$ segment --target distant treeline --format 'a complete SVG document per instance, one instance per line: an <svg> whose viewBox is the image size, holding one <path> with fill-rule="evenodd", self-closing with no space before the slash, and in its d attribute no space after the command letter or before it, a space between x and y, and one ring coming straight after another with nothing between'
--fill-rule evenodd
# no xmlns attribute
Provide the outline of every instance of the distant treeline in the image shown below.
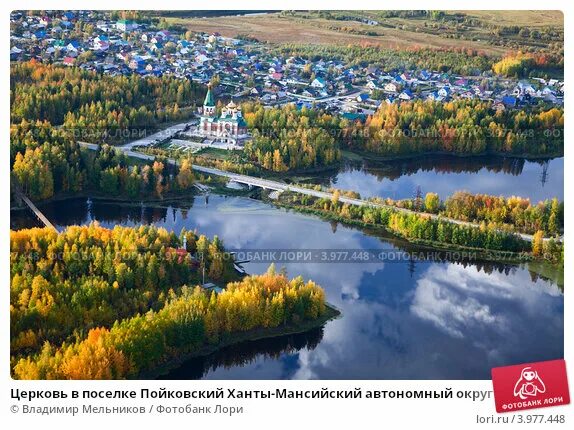
<svg viewBox="0 0 574 430"><path fill-rule="evenodd" d="M376 227L381 228L407 240L428 245L438 245L468 249L476 249L517 253L531 253L535 256L542 257L555 262L563 262L563 248L559 242L554 240L543 241L543 231L537 231L532 242L523 239L513 231L505 231L493 224L481 222L479 226L464 225L451 222L422 213L405 213L391 207L381 207L367 205L357 206L339 201L339 192L334 192L332 199L320 198L292 193L282 196L282 200L290 207L299 208L307 212L312 212L339 220L357 224L367 227Z"/></svg>
<svg viewBox="0 0 574 430"><path fill-rule="evenodd" d="M336 192L332 199L320 198L315 198L305 195L291 195L291 203L302 205L329 214L333 214L340 218L381 227L397 235L410 240L432 242L459 246L467 248L484 249L515 252L530 251L531 245L514 234L501 231L492 227L478 228L470 226L456 224L444 220L434 219L422 214L400 212L393 208L369 206L356 206L338 201Z"/></svg>
<svg viewBox="0 0 574 430"><path fill-rule="evenodd" d="M516 196L508 197L479 194L474 194L464 191L458 191L444 200L440 199L437 193L429 192L424 196L416 195L411 199L397 200L376 198L372 200L380 203L416 211L442 215L449 218L476 223L528 234L534 234L540 230L547 237L562 235L564 228L564 202L559 202L557 198L544 200L534 204L529 199Z"/></svg>
<svg viewBox="0 0 574 430"><path fill-rule="evenodd" d="M379 65L388 71L401 70L423 69L468 75L473 74L478 74L486 70L490 70L494 60L485 54L473 49L443 49L417 48L401 50L388 49L365 43L345 46L331 45L287 44L280 45L275 49L278 53L288 56L299 56L313 60L326 59L335 59L344 60L348 66L358 66Z"/></svg>
<svg viewBox="0 0 574 430"><path fill-rule="evenodd" d="M496 110L491 102L476 100L457 99L449 102L439 102L419 100L392 104L383 103L375 113L368 117L365 124L359 122L342 124L342 136L346 145L350 148L390 157L400 155L434 152L477 155L487 153L514 155L554 156L562 154L564 149L564 110L558 107Z"/></svg>

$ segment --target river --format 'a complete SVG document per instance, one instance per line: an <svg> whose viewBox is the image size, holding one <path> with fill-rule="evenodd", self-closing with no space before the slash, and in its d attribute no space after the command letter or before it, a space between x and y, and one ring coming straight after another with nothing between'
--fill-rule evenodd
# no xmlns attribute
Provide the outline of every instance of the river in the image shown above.
<svg viewBox="0 0 574 430"><path fill-rule="evenodd" d="M428 156L426 157L387 162L373 161L347 162L334 174L329 177L311 180L340 189L357 191L364 197L389 197L395 199L412 198L419 186L423 194L427 192L437 192L443 199L456 191L465 190L474 193L482 193L508 197L514 195L530 198L533 203L546 199L556 197L563 200L564 158L548 160L528 160L504 157L481 157Z"/></svg>
<svg viewBox="0 0 574 430"><path fill-rule="evenodd" d="M489 379L491 367L526 362L563 358L564 314L563 294L556 285L529 272L526 268L499 264L461 263L434 260L420 261L398 258L387 262L350 262L290 261L277 264L293 276L299 274L320 284L325 288L328 301L342 312L342 316L309 333L240 344L222 350L210 356L188 360L162 377L175 379L446 379ZM41 205L40 209L60 229L67 225L87 223L96 220L105 226L151 223L178 232L184 227L212 236L217 234L231 250L312 250L316 252L336 250L378 250L401 257L405 245L388 238L379 238L356 229L274 207L259 200L211 195L207 201L203 196L175 206L127 204L107 201L76 199ZM36 224L27 211L12 211L11 228L27 227ZM270 262L252 261L243 265L248 273L263 273Z"/></svg>

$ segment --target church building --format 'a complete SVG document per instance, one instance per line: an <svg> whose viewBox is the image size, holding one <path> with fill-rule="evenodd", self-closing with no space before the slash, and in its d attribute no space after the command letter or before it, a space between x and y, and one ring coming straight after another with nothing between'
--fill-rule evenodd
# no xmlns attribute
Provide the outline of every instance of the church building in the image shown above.
<svg viewBox="0 0 574 430"><path fill-rule="evenodd" d="M219 116L216 113L216 107L213 95L211 89L211 85L208 85L208 91L205 98L204 104L199 126L199 133L203 136L217 140L225 143L238 144L248 137L246 124L243 118L240 110L233 101L227 104L222 110Z"/></svg>

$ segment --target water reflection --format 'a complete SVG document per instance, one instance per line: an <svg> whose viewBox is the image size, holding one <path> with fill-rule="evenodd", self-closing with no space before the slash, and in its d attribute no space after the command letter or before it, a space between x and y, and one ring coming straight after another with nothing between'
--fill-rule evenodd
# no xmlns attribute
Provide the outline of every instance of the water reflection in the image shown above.
<svg viewBox="0 0 574 430"><path fill-rule="evenodd" d="M517 195L530 198L534 202L554 197L563 198L563 179L564 168L563 157L550 160L529 160L501 157L480 157L466 158L447 156L430 156L425 158L384 162L367 161L363 162L348 162L334 175L324 180L314 180L340 189L355 190L365 197L378 196L396 199L411 198L417 186L421 186L423 192L436 192L444 198L459 190L505 196Z"/></svg>
<svg viewBox="0 0 574 430"><path fill-rule="evenodd" d="M341 310L342 318L327 323L318 344L284 344L282 339L256 345L239 345L204 359L190 360L169 376L180 378L271 379L291 378L350 379L486 379L492 366L559 358L563 356L563 296L556 285L538 278L522 267L486 262L457 262L439 258L420 261L401 259L391 262L330 263L293 261L283 264L290 275L299 274L325 287L327 300ZM122 205L94 200L89 217L85 200L57 204L57 208L42 207L61 228L66 224L87 222L92 217L105 226L152 223L177 232L182 228L195 229L210 236L219 235L226 247L236 249L372 249L392 251L411 251L416 248L391 238L382 238L345 226L326 222L314 217L278 209L258 201L243 198L212 195L208 204L199 198L178 208L172 206ZM252 261L244 266L249 273L263 273L270 263ZM17 224L20 217L13 214L10 223Z"/></svg>
<svg viewBox="0 0 574 430"><path fill-rule="evenodd" d="M291 379L296 368L298 354L302 351L309 351L315 349L322 339L324 328L320 327L303 333L245 342L224 348L206 357L197 357L186 361L180 366L159 377L158 379L201 379L220 368L227 369L238 367L255 367L258 379L267 379L264 374L264 367L271 361L276 361L287 355L291 357L282 367L282 373L279 379ZM269 372L268 379L278 379L276 372ZM255 375L246 375L246 379L253 378Z"/></svg>

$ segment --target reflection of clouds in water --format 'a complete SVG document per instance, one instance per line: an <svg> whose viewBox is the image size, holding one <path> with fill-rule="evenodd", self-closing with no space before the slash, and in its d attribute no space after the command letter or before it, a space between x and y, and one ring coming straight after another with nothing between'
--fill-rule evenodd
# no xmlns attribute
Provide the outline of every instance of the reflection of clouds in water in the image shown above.
<svg viewBox="0 0 574 430"><path fill-rule="evenodd" d="M236 206L245 203L245 199L228 199L223 204L214 199L212 204L217 204L217 210L198 210L193 217L193 223L201 233L219 234L228 249L318 250L362 249L366 247L377 248L389 247L377 239L364 236L361 232L339 225L337 235L332 232L331 225L315 218L291 212L272 210L261 202L249 201L248 209ZM276 264L277 268L285 267L290 276L300 275L307 279L312 279L326 289L329 300L337 305L343 295L355 298L359 297L358 290L363 273L374 273L383 267L383 263L336 263L290 262ZM254 261L243 265L249 273L263 273L271 263L258 263Z"/></svg>
<svg viewBox="0 0 574 430"><path fill-rule="evenodd" d="M311 351L301 351L299 355L298 368L292 379L377 379L382 357L380 352L386 341L394 344L401 339L384 338L390 336L383 333L387 331L391 332L392 320L383 326L382 321L386 319L384 306L376 304L370 304L353 300L341 309L343 316L339 319L329 322L326 327L322 341L317 348Z"/></svg>
<svg viewBox="0 0 574 430"><path fill-rule="evenodd" d="M236 199L226 202L219 197L212 198L209 207L193 208L193 223L200 233L206 234L208 232L212 235L217 234L224 242L226 248L240 248L250 246L256 247L258 243L267 242L276 235L275 229L282 229L281 216L274 217L262 210L264 206L260 203L246 200L249 204L247 209L238 210L232 206ZM218 206L214 211L213 206Z"/></svg>
<svg viewBox="0 0 574 430"><path fill-rule="evenodd" d="M527 270L519 269L507 275L496 272L491 274L454 264L431 266L418 281L410 310L398 311L382 303L368 303L357 300L347 304L342 309L344 318L327 324L323 340L315 350L299 353L299 368L292 377L297 378L406 379L487 378L490 367L521 362L558 358L562 356L563 317L562 298L558 288L544 281L532 282ZM544 321L536 321L542 314Z"/></svg>
<svg viewBox="0 0 574 430"><path fill-rule="evenodd" d="M412 278L407 262L387 263L277 263L278 268L285 266L290 276L301 275L306 279L312 279L325 288L328 301L342 311L343 317L326 324L322 341L315 349L283 354L277 360L260 355L244 366L220 367L208 373L207 378L230 379L446 379L488 378L490 366L557 358L563 355L563 299L557 288L544 281L531 282L528 271L519 268L508 273L478 271L475 267L433 262L418 263ZM196 200L185 221L179 214L175 220L170 216L156 224L178 232L183 227L211 236L218 234L227 248L244 249L393 249L392 245L339 224L336 234L332 232L331 225L314 217L275 209L263 203L242 198L224 198L211 195L208 207ZM263 273L270 264L252 262L244 265L249 273Z"/></svg>
<svg viewBox="0 0 574 430"><path fill-rule="evenodd" d="M476 172L448 172L419 170L415 173L407 173L395 179L379 179L373 174L360 169L352 168L339 172L333 182L334 186L343 189L357 190L364 196L374 196L389 197L397 199L412 197L416 186L420 185L423 192L438 192L443 198L460 190L466 190L473 193L483 193L495 195L517 195L530 198L535 202L556 196L563 199L563 159L556 159L549 162L547 182L543 187L541 183L542 166L536 162L526 161L522 173L516 176L502 172L496 172L483 168Z"/></svg>
<svg viewBox="0 0 574 430"><path fill-rule="evenodd" d="M423 319L430 321L451 335L456 337L463 338L466 331L473 326L479 325L484 326L496 323L499 329L506 326L507 322L504 315L497 316L493 315L489 306L476 297L497 289L496 280L490 276L482 277L483 272L479 272L480 281L487 281L483 286L479 280L468 276L469 268L464 271L457 270L457 266L449 265L445 270L438 267L433 267L428 270L424 277L417 282L417 286L411 310L416 315ZM510 299L507 291L499 287L500 298Z"/></svg>
<svg viewBox="0 0 574 430"><path fill-rule="evenodd" d="M344 379L475 378L488 376L489 363L507 364L532 359L529 346L520 344L530 335L521 326L531 326L544 340L538 345L538 351L549 359L561 354L561 312L554 309L562 303L558 290L542 280L532 284L527 270L519 269L506 275L496 272L489 274L470 266L431 263L420 265L414 280L410 278L404 264L332 264L291 262L277 265L286 267L289 274L315 280L326 289L328 300L342 311L343 317L327 324L321 343L313 350L302 349L298 354L285 354L279 361L258 357L254 362L243 367L219 368L209 374L208 378L266 379L270 378L319 379ZM243 199L227 199L223 204L214 198L209 208L196 207L192 219L200 231L221 236L229 248L258 249L341 249L388 248L392 246L341 225L334 235L329 224L301 214L271 210L264 204ZM249 273L260 273L266 270L268 263L251 263L244 265ZM543 308L545 324L533 324L531 318ZM553 322L550 316L552 311L558 315ZM507 341L508 336L514 336L516 341Z"/></svg>
<svg viewBox="0 0 574 430"><path fill-rule="evenodd" d="M488 274L472 266L465 268L459 265L450 264L445 267L433 266L418 280L411 311L419 317L430 321L453 336L463 337L468 329L496 324L497 330L504 331L511 329L508 315L498 311L509 309L503 302L519 302L526 313L533 317L541 311L540 306L550 304L546 296L560 296L559 289L542 280L533 283L526 271L520 270L513 276L507 276L498 272Z"/></svg>
<svg viewBox="0 0 574 430"><path fill-rule="evenodd" d="M466 268L452 264L445 267L433 266L418 280L415 294L410 311L419 318L430 322L453 337L464 338L474 346L484 350L489 358L496 361L503 360L526 349L528 343L532 343L535 353L544 353L545 343L548 351L561 349L559 339L563 332L563 300L558 288L543 280L532 281L527 270L519 269L509 276L496 272L488 274L471 266Z"/></svg>

